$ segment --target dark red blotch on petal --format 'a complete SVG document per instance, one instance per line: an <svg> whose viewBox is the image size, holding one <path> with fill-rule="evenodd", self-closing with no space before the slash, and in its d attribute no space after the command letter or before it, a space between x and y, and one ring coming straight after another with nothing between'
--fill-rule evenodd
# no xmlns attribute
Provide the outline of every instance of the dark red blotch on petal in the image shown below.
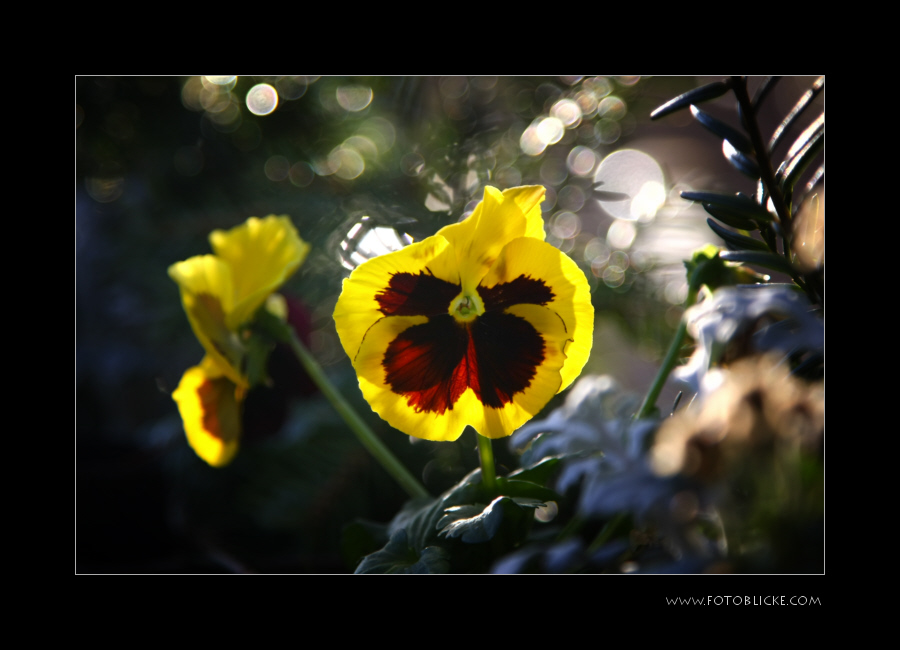
<svg viewBox="0 0 900 650"><path fill-rule="evenodd" d="M435 316L448 313L451 301L460 293L461 289L459 285L443 280L423 271L416 274L404 272L392 274L388 288L375 296L381 312L387 316Z"/></svg>
<svg viewBox="0 0 900 650"><path fill-rule="evenodd" d="M475 354L478 382L473 387L479 399L486 407L500 408L510 402L514 394L525 390L530 384L536 373L537 368L545 359L544 340L532 325L522 317L500 312L487 312L474 321L469 331Z"/></svg>
<svg viewBox="0 0 900 650"><path fill-rule="evenodd" d="M225 391L233 390L233 384L227 378L218 378L212 379L206 378L197 390L203 411L202 420L202 427L210 436L223 441L224 437L217 407L220 397Z"/></svg>
<svg viewBox="0 0 900 650"><path fill-rule="evenodd" d="M442 414L455 403L470 384L469 379L472 374L468 364L470 339L467 328L456 323L455 319L447 313L431 318L428 322L408 328L389 344L382 363L387 373L386 380L394 392L407 397L409 405L414 407L417 412L428 411Z"/></svg>
<svg viewBox="0 0 900 650"><path fill-rule="evenodd" d="M457 323L453 317L445 314L431 318L428 322L408 328L389 344L383 362L387 382L395 393L405 396L409 405L419 412L426 411L441 414L452 407L467 388L471 387L480 401L487 407L501 408L512 400L513 395L524 390L529 386L545 356L543 339L530 323L520 317L500 312L489 312L466 324Z"/></svg>
<svg viewBox="0 0 900 650"><path fill-rule="evenodd" d="M496 311L501 311L511 306L519 304L530 304L545 305L553 300L555 294L544 281L522 275L507 283L500 283L492 287L478 287L478 291L487 312Z"/></svg>

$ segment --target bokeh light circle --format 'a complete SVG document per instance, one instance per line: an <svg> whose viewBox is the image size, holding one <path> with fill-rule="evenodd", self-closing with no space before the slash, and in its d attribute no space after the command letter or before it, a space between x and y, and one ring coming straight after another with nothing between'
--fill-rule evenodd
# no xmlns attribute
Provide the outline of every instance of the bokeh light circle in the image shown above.
<svg viewBox="0 0 900 650"><path fill-rule="evenodd" d="M546 145L554 144L560 141L565 132L565 127L562 121L555 117L548 117L541 120L536 129L538 138Z"/></svg>
<svg viewBox="0 0 900 650"><path fill-rule="evenodd" d="M657 210L665 200L665 184L662 170L654 158L643 152L631 149L626 149L613 152L601 162L594 177L595 183L600 183L597 190L625 195L621 200L610 200L598 199L602 208L614 218L628 220L647 220L653 218Z"/></svg>
<svg viewBox="0 0 900 650"><path fill-rule="evenodd" d="M314 179L315 173L307 163L300 161L291 166L288 174L290 181L294 186L301 187L306 187L310 185Z"/></svg>
<svg viewBox="0 0 900 650"><path fill-rule="evenodd" d="M585 195L582 189L576 185L570 184L560 189L558 197L558 204L561 209L573 212L578 212L585 205L586 199Z"/></svg>
<svg viewBox="0 0 900 650"><path fill-rule="evenodd" d="M555 103L550 112L551 116L558 119L567 127L572 127L576 126L580 123L582 116L582 111L578 103L569 98L559 100Z"/></svg>
<svg viewBox="0 0 900 650"><path fill-rule="evenodd" d="M633 222L622 220L616 220L610 227L607 234L607 242L612 248L619 249L628 249L632 244L636 236L636 230Z"/></svg>
<svg viewBox="0 0 900 650"><path fill-rule="evenodd" d="M339 86L336 91L336 98L339 105L345 110L349 112L358 112L366 108L371 102L373 98L373 93L372 89L366 86L359 85Z"/></svg>
<svg viewBox="0 0 900 650"><path fill-rule="evenodd" d="M365 162L358 152L354 149L341 146L334 149L329 156L329 166L335 168L334 174L339 177L346 180L351 180L360 176L363 172L365 168Z"/></svg>
<svg viewBox="0 0 900 650"><path fill-rule="evenodd" d="M589 176L594 170L597 160L596 154L589 148L582 146L576 146L570 152L567 158L567 165L571 173L583 177Z"/></svg>
<svg viewBox="0 0 900 650"><path fill-rule="evenodd" d="M290 168L290 163L287 158L281 155L273 155L264 163L264 171L267 178L272 181L276 182L285 180L288 176Z"/></svg>
<svg viewBox="0 0 900 650"><path fill-rule="evenodd" d="M274 111L278 104L278 94L275 88L268 84L258 84L249 90L246 97L246 103L249 110L256 115L267 115Z"/></svg>
<svg viewBox="0 0 900 650"><path fill-rule="evenodd" d="M547 145L540 137L538 133L537 125L533 124L524 130L520 138L520 148L526 155L536 156L540 154L545 150Z"/></svg>
<svg viewBox="0 0 900 650"><path fill-rule="evenodd" d="M215 76L207 75L203 77L207 81L213 84L221 86L228 86L229 88L233 88L237 80L237 76Z"/></svg>
<svg viewBox="0 0 900 650"><path fill-rule="evenodd" d="M573 239L581 230L581 221L578 216L571 212L563 211L555 215L551 227L552 234L562 240Z"/></svg>

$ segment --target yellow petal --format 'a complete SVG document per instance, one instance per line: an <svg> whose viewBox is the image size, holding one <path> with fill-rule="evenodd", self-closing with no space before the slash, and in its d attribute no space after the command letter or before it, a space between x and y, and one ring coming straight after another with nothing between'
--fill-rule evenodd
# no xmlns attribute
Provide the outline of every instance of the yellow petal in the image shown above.
<svg viewBox="0 0 900 650"><path fill-rule="evenodd" d="M231 269L225 261L213 255L196 256L168 268L169 276L179 285L183 306L194 333L206 352L235 384L247 386L241 370L244 364L244 348L235 332L227 325L227 315L233 308L233 286Z"/></svg>
<svg viewBox="0 0 900 650"><path fill-rule="evenodd" d="M178 406L188 441L199 457L212 466L220 467L228 464L237 452L240 434L240 402L243 391L227 378L210 358L206 356L200 365L187 369L172 396Z"/></svg>
<svg viewBox="0 0 900 650"><path fill-rule="evenodd" d="M393 277L398 274L406 273L415 276L424 273L446 281L455 279L455 274L450 272L455 261L447 251L448 243L443 237L433 236L394 252L371 259L357 267L343 283L343 288L334 312L336 328L344 350L351 360L355 358L366 331L377 321L385 316L377 297L388 291Z"/></svg>
<svg viewBox="0 0 900 650"><path fill-rule="evenodd" d="M234 294L231 309L226 311L226 323L230 330L235 330L250 318L272 292L276 290L294 273L307 256L310 246L302 240L288 217L271 215L263 219L252 217L242 224L228 231L216 230L210 234L210 243L216 255L231 268Z"/></svg>
<svg viewBox="0 0 900 650"><path fill-rule="evenodd" d="M526 186L511 188L502 192L488 185L485 190L483 199L468 218L462 222L442 228L437 234L446 238L455 251L463 292L471 293L489 270L505 245L516 238L525 237L544 238L543 221L539 205L544 199L545 188L541 186Z"/></svg>
<svg viewBox="0 0 900 650"><path fill-rule="evenodd" d="M548 243L532 238L520 238L506 245L482 282L482 288L490 288L501 283L508 283L520 277L532 278L542 281L553 293L553 299L543 305L559 316L566 328L570 341L565 349L566 361L561 371L561 384L559 390L565 389L579 376L589 356L593 341L594 315L589 286L584 273L569 257Z"/></svg>

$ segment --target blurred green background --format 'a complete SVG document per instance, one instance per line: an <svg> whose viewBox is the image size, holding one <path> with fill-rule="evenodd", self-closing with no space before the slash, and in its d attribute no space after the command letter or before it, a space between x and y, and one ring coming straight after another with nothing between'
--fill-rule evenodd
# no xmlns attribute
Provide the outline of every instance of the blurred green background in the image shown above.
<svg viewBox="0 0 900 650"><path fill-rule="evenodd" d="M594 349L584 373L610 373L629 390L646 391L679 318L686 289L681 261L702 243L719 241L706 226L704 210L677 197L685 189L753 193L753 183L724 162L718 142L684 111L652 124L648 116L657 105L712 78L615 76L509 77L76 77L76 570L80 572L340 572L352 570L353 559L341 555L341 527L356 519L388 522L407 497L365 453L325 400L301 380L248 402L243 448L227 468L210 469L188 448L171 394L183 372L202 358L166 268L174 262L210 252L207 237L212 229L233 227L253 215L288 214L313 252L282 291L301 305L301 333L322 365L382 438L435 495L478 466L472 430L455 443L412 442L376 417L360 396L352 369L337 339L331 316L343 279L360 261L430 235L472 211L488 184L501 188L540 183L548 188L543 208L549 241L567 253L586 271L597 313ZM771 130L810 84L812 77L784 78L768 101L760 121ZM707 108L719 118L737 124L735 107L724 100ZM516 467L502 440L494 445L501 466ZM679 387L669 386L658 403L664 410Z"/></svg>

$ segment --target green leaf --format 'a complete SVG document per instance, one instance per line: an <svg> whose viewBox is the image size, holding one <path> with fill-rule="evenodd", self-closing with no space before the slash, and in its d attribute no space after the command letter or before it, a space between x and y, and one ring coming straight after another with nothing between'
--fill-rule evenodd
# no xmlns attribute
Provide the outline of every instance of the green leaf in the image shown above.
<svg viewBox="0 0 900 650"><path fill-rule="evenodd" d="M745 218L740 215L725 208L706 203L702 205L708 213L720 221L729 226L742 230L751 231L757 229L757 225L751 220Z"/></svg>
<svg viewBox="0 0 900 650"><path fill-rule="evenodd" d="M785 258L772 252L752 251L743 250L741 251L723 251L720 255L721 258L727 261L739 262L757 265L769 269L791 275L793 271L792 267Z"/></svg>
<svg viewBox="0 0 900 650"><path fill-rule="evenodd" d="M402 529L407 531L409 543L415 550L420 551L438 540L437 523L443 516L447 508L460 505L489 501L490 497L485 491L481 479L480 470L475 470L463 478L460 482L437 499L418 499L408 502L389 525L392 533Z"/></svg>
<svg viewBox="0 0 900 650"><path fill-rule="evenodd" d="M406 530L400 530L394 535L383 549L365 557L356 569L355 574L423 574L446 573L450 571L449 554L444 548L437 546L429 546L419 552L409 545Z"/></svg>
<svg viewBox="0 0 900 650"><path fill-rule="evenodd" d="M735 233L720 225L711 219L707 219L707 223L714 232L726 242L726 244L739 250L747 250L768 251L766 244L758 240L742 235Z"/></svg>
<svg viewBox="0 0 900 650"><path fill-rule="evenodd" d="M482 543L492 540L505 528L502 542L506 545L518 538L523 537L533 519L533 510L545 505L541 500L501 496L496 498L488 506L468 505L448 508L445 515L438 523L442 535L451 538L460 538L463 542L473 544Z"/></svg>
<svg viewBox="0 0 900 650"><path fill-rule="evenodd" d="M733 127L721 121L709 114L692 105L691 110L692 115L706 128L719 137L730 142L735 149L745 154L753 154L753 148L749 139L742 133Z"/></svg>
<svg viewBox="0 0 900 650"><path fill-rule="evenodd" d="M682 94L660 106L653 111L650 116L652 120L658 119L692 104L698 104L721 96L727 93L731 89L731 84L730 80L716 82L710 83Z"/></svg>
<svg viewBox="0 0 900 650"><path fill-rule="evenodd" d="M498 489L504 496L508 496L516 498L530 498L545 501L559 501L562 497L553 490L529 481L519 480L511 480L507 478L498 478Z"/></svg>
<svg viewBox="0 0 900 650"><path fill-rule="evenodd" d="M561 456L550 456L544 458L536 464L528 468L516 470L508 475L507 479L519 481L528 481L541 485L545 485L561 460Z"/></svg>
<svg viewBox="0 0 900 650"><path fill-rule="evenodd" d="M680 195L683 199L702 202L709 213L709 209L705 206L708 204L727 211L735 216L748 220L767 222L772 221L773 217L766 209L751 198L741 193L730 195L697 191L683 191ZM718 216L711 212L714 216Z"/></svg>

